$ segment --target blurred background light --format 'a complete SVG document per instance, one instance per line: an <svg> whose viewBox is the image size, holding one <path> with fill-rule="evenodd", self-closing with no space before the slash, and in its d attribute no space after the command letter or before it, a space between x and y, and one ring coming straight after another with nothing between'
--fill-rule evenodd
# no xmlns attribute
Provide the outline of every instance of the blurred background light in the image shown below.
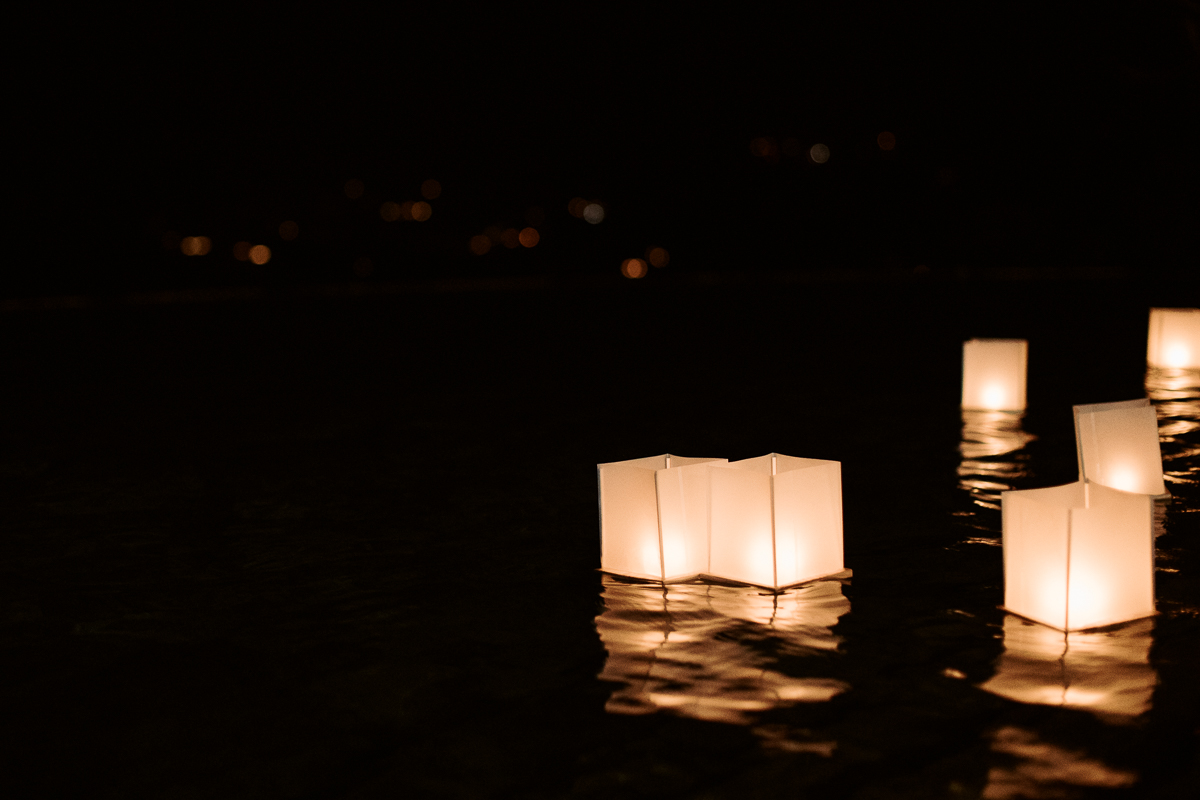
<svg viewBox="0 0 1200 800"><path fill-rule="evenodd" d="M269 247L260 244L254 246L249 249L248 254L249 260L256 265L264 265L270 261L272 253Z"/></svg>
<svg viewBox="0 0 1200 800"><path fill-rule="evenodd" d="M501 243L507 248L512 249L520 246L519 233L515 228L506 228L501 234Z"/></svg>
<svg viewBox="0 0 1200 800"><path fill-rule="evenodd" d="M289 220L280 224L279 229L279 236L285 241L293 241L299 236L299 226L295 221Z"/></svg>
<svg viewBox="0 0 1200 800"><path fill-rule="evenodd" d="M598 224L604 220L605 216L605 209L598 203L588 203L583 209L582 214L583 219L591 224Z"/></svg>
<svg viewBox="0 0 1200 800"><path fill-rule="evenodd" d="M394 222L402 217L401 205L393 201L385 201L380 208L380 215L383 220L390 222Z"/></svg>
<svg viewBox="0 0 1200 800"><path fill-rule="evenodd" d="M669 253L665 248L659 247L649 247L646 253L646 260L653 266L657 268L665 267L669 262Z"/></svg>
<svg viewBox="0 0 1200 800"><path fill-rule="evenodd" d="M430 200L436 199L440 196L442 189L440 182L434 179L426 179L421 186L421 194L425 199Z"/></svg>
<svg viewBox="0 0 1200 800"><path fill-rule="evenodd" d="M478 256L485 255L492 248L492 243L488 236L484 235L476 235L471 237L468 245L471 252Z"/></svg>
<svg viewBox="0 0 1200 800"><path fill-rule="evenodd" d="M818 164L822 164L827 162L830 156L829 148L825 144L817 143L810 148L809 154L812 161Z"/></svg>
<svg viewBox="0 0 1200 800"><path fill-rule="evenodd" d="M581 197L575 197L570 200L568 204L568 212L573 216L577 218L583 218L585 208L588 206L588 201Z"/></svg>
<svg viewBox="0 0 1200 800"><path fill-rule="evenodd" d="M432 214L432 208L429 203L423 201L419 201L411 204L411 218L416 221L422 222L428 220Z"/></svg>
<svg viewBox="0 0 1200 800"><path fill-rule="evenodd" d="M521 245L527 248L531 248L537 245L540 240L539 232L534 227L527 227L522 229L519 235L519 241Z"/></svg>
<svg viewBox="0 0 1200 800"><path fill-rule="evenodd" d="M883 131L878 134L877 139L878 146L885 151L890 151L894 149L896 142L894 134L887 131Z"/></svg>
<svg viewBox="0 0 1200 800"><path fill-rule="evenodd" d="M343 188L346 197L353 200L362 197L365 187L362 181L358 179L351 179L346 181Z"/></svg>
<svg viewBox="0 0 1200 800"><path fill-rule="evenodd" d="M180 243L180 249L183 254L189 256L202 256L207 254L211 248L211 240L206 236L189 236L183 238Z"/></svg>
<svg viewBox="0 0 1200 800"><path fill-rule="evenodd" d="M642 278L647 274L648 270L646 262L641 259L635 258L631 258L623 261L621 265L621 272L625 277L635 279Z"/></svg>
<svg viewBox="0 0 1200 800"><path fill-rule="evenodd" d="M244 262L250 260L250 251L252 246L250 242L244 241L238 241L233 245L232 250L233 255L236 260Z"/></svg>

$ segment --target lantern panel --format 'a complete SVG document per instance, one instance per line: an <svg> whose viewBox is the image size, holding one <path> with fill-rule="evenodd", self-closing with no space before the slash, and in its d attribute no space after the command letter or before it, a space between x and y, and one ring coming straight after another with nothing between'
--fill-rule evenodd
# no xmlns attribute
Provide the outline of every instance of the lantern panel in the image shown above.
<svg viewBox="0 0 1200 800"><path fill-rule="evenodd" d="M658 509L656 486L656 468L665 466L665 456L598 465L601 530L601 568L606 571L642 578L662 579L663 573L660 552Z"/></svg>
<svg viewBox="0 0 1200 800"><path fill-rule="evenodd" d="M775 481L775 519L776 563L778 585L783 586L836 573L844 569L840 469L838 462L780 457L778 471Z"/></svg>
<svg viewBox="0 0 1200 800"><path fill-rule="evenodd" d="M1004 606L1014 613L1061 630L1067 628L1068 547L1070 524L1069 509L1084 502L1082 482L1064 486L1002 493L1002 538L1005 586Z"/></svg>
<svg viewBox="0 0 1200 800"><path fill-rule="evenodd" d="M709 556L709 465L712 459L689 459L671 457L672 467L655 471L664 576L666 580L695 576L708 570ZM684 465L675 466L681 462L689 462Z"/></svg>
<svg viewBox="0 0 1200 800"><path fill-rule="evenodd" d="M1026 378L1028 345L1026 340L1016 339L973 339L963 343L963 384L962 407L967 409L1017 411L1026 408Z"/></svg>
<svg viewBox="0 0 1200 800"><path fill-rule="evenodd" d="M772 480L769 456L724 464L711 470L711 542L709 574L716 577L764 586L776 586L772 515ZM766 472L762 471L764 457L766 461Z"/></svg>
<svg viewBox="0 0 1200 800"><path fill-rule="evenodd" d="M1148 398L1130 401L1074 406L1080 479L1125 491L1154 495L1165 495L1157 416Z"/></svg>
<svg viewBox="0 0 1200 800"><path fill-rule="evenodd" d="M1071 509L1068 615L1067 630L1092 628L1149 616L1155 613L1153 577L1154 563L1151 497L1146 495L1128 493L1091 483L1086 484L1087 507Z"/></svg>
<svg viewBox="0 0 1200 800"><path fill-rule="evenodd" d="M1173 368L1200 368L1200 308L1152 308L1150 313L1147 359L1149 366Z"/></svg>
<svg viewBox="0 0 1200 800"><path fill-rule="evenodd" d="M1005 607L1012 612L1061 630L1082 630L1154 615L1152 498L1147 494L1132 493L1081 481L1069 485L1044 489L1006 492L1002 495L1005 578Z"/></svg>

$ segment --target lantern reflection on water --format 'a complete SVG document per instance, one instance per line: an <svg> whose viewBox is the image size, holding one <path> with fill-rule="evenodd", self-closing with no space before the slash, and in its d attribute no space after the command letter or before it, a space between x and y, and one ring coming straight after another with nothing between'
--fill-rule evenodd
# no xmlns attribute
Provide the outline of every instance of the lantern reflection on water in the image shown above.
<svg viewBox="0 0 1200 800"><path fill-rule="evenodd" d="M1107 717L1134 717L1149 710L1158 674L1148 661L1155 620L1145 619L1107 630L1064 633L1008 615L1003 623L1004 653L998 658L994 675L979 688L1020 702L1079 708Z"/></svg>
<svg viewBox="0 0 1200 800"><path fill-rule="evenodd" d="M1125 491L1158 496L1165 494L1159 436L1156 414L1147 398L1129 401L1074 406L1074 411L1080 479Z"/></svg>
<svg viewBox="0 0 1200 800"><path fill-rule="evenodd" d="M1200 484L1200 465L1195 458L1197 451L1194 443L1188 441L1188 434L1200 429L1200 369L1171 369L1151 368L1146 373L1145 388L1157 416L1159 441L1162 455L1164 481L1175 484Z"/></svg>
<svg viewBox="0 0 1200 800"><path fill-rule="evenodd" d="M1147 364L1152 367L1179 368L1200 368L1200 308L1152 308L1150 314L1147 354Z"/></svg>
<svg viewBox="0 0 1200 800"><path fill-rule="evenodd" d="M962 410L963 427L960 448L962 459L958 471L960 488L969 492L974 503L985 508L1000 510L1000 493L1014 488L1012 481L1027 475L1025 455L1020 452L1035 437L1022 429L1022 414L1018 412Z"/></svg>
<svg viewBox="0 0 1200 800"><path fill-rule="evenodd" d="M1082 481L1062 486L1002 493L1003 552L1005 585L1004 606L1008 611L1061 630L1070 631L1098 627L1155 615L1154 594L1153 499L1150 495L1126 492Z"/></svg>
<svg viewBox="0 0 1200 800"><path fill-rule="evenodd" d="M963 409L1018 411L1026 408L1026 380L1028 345L1025 339L973 339L963 343L963 376L962 405Z"/></svg>
<svg viewBox="0 0 1200 800"><path fill-rule="evenodd" d="M764 593L754 587L688 583L657 585L629 582L610 576L603 576L604 611L594 621L608 655L599 679L620 683L605 706L610 713L641 714L662 710L692 718L743 724L752 721L752 713L796 703L825 701L849 688L844 682L825 677L798 677L787 674L791 665L810 672L809 660L835 653L841 640L830 630L850 608L839 580L821 580L781 593Z"/></svg>

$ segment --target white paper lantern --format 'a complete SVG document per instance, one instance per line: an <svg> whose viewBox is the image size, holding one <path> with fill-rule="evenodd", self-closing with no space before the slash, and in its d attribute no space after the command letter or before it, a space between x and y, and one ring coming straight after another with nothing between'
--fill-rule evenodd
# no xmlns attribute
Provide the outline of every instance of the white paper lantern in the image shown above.
<svg viewBox="0 0 1200 800"><path fill-rule="evenodd" d="M726 459L696 458L663 455L598 465L601 536L601 569L607 572L652 580L682 580L707 571L709 548L708 465L726 463Z"/></svg>
<svg viewBox="0 0 1200 800"><path fill-rule="evenodd" d="M1087 629L1154 615L1153 499L1147 494L1131 493L1082 481L1062 486L1002 493L1003 552L1005 583L1004 605L1010 612L1063 631Z"/></svg>
<svg viewBox="0 0 1200 800"><path fill-rule="evenodd" d="M1080 479L1125 491L1161 496L1166 494L1163 474L1157 416L1148 398L1129 401L1074 406L1074 411Z"/></svg>
<svg viewBox="0 0 1200 800"><path fill-rule="evenodd" d="M708 575L764 587L779 588L837 573L843 569L841 481L839 462L771 455L711 466L711 551Z"/></svg>
<svg viewBox="0 0 1200 800"><path fill-rule="evenodd" d="M1026 408L1026 378L1028 345L1026 340L1016 339L973 339L963 343L963 382L962 405L964 409L1018 411Z"/></svg>
<svg viewBox="0 0 1200 800"><path fill-rule="evenodd" d="M1156 367L1181 368L1200 368L1200 308L1152 308L1150 314L1147 359L1148 365Z"/></svg>
<svg viewBox="0 0 1200 800"><path fill-rule="evenodd" d="M1158 675L1149 660L1154 620L1145 619L1108 630L1061 632L1008 615L1003 624L1004 653L997 659L994 676L980 686L984 690L1021 702L1084 709L1104 718L1115 717L1117 721L1148 711Z"/></svg>

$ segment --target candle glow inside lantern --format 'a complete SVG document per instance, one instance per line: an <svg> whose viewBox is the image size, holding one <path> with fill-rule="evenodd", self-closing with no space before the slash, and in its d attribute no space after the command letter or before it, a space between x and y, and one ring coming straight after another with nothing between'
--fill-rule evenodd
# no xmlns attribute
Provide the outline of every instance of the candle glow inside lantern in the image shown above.
<svg viewBox="0 0 1200 800"><path fill-rule="evenodd" d="M1149 400L1144 398L1139 400L1074 406L1074 411L1080 479L1129 492L1160 496L1166 495L1163 474L1157 415Z"/></svg>
<svg viewBox="0 0 1200 800"><path fill-rule="evenodd" d="M709 550L709 466L727 459L696 458L662 455L597 465L598 474L601 532L601 569L607 572L651 580L683 580L707 571Z"/></svg>
<svg viewBox="0 0 1200 800"><path fill-rule="evenodd" d="M843 557L840 462L771 455L714 465L710 467L711 553L707 572L712 576L776 589L840 572L844 568Z"/></svg>
<svg viewBox="0 0 1200 800"><path fill-rule="evenodd" d="M1003 492L1002 497L1003 550L1005 585L1004 608L1018 615L1063 631L1088 629L1155 615L1154 595L1153 498L1146 494L1126 492L1093 483L1081 481L1057 487Z"/></svg>
<svg viewBox="0 0 1200 800"><path fill-rule="evenodd" d="M1152 308L1150 312L1147 358L1148 365L1155 367L1180 368L1200 368L1200 308Z"/></svg>
<svg viewBox="0 0 1200 800"><path fill-rule="evenodd" d="M1028 342L1020 339L973 339L963 343L963 380L962 407L966 409L1006 411L1020 411L1026 408L1026 382Z"/></svg>

